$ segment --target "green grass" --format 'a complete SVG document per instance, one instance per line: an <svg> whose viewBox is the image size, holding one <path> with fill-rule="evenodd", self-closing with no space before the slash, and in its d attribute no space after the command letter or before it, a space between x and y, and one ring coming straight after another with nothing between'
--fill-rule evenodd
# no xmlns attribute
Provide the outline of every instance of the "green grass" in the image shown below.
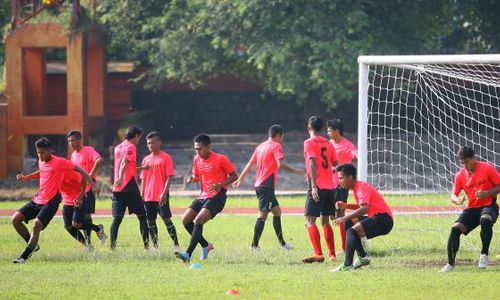
<svg viewBox="0 0 500 300"><path fill-rule="evenodd" d="M448 201L447 195L386 195L385 198L390 206L434 206L451 205ZM258 201L256 197L252 196L229 196L226 205L227 208L251 207L257 207ZM305 196L299 196L278 196L278 199L282 207L304 207ZM192 197L171 197L170 204L172 208L184 208L188 206L194 198ZM29 200L27 199L23 201L0 201L0 209L17 209ZM96 208L111 208L111 201L109 197L100 197L96 203ZM350 201L354 201L351 194Z"/></svg>
<svg viewBox="0 0 500 300"><path fill-rule="evenodd" d="M239 289L242 299L273 298L317 299L330 297L352 299L493 299L499 296L491 284L500 280L500 265L497 258L500 248L500 240L497 235L492 242L491 251L492 266L485 270L478 270L476 266L480 248L479 230L462 239L457 270L449 274L442 274L437 272L445 263L446 236L455 216L427 217L398 216L392 233L370 241L370 251L373 258L373 264L366 269L334 275L328 271L341 262L306 265L299 262L302 257L311 254L311 248L300 216L284 216L283 223L285 237L296 246L290 253L278 249L271 222L267 224L261 240L261 252L253 253L249 248L255 219L251 216L219 216L204 227L204 236L216 246L209 260L202 262L201 270L189 270L188 266L175 259L171 250L172 243L164 227L160 227L160 251L156 253L142 251L137 219L133 217L124 219L120 231L117 252L110 252L107 245L97 245L93 253L85 253L65 231L60 218L55 219L43 233L40 241L41 251L34 254L26 265L14 265L10 261L22 251L24 244L17 235L7 219L0 219L0 298L6 299L31 298L114 298L118 299L179 298L224 298L227 289ZM188 244L188 235L180 225L179 217L174 217L182 247ZM111 218L95 218L96 222L103 222L108 230ZM199 247L192 262L198 262Z"/></svg>

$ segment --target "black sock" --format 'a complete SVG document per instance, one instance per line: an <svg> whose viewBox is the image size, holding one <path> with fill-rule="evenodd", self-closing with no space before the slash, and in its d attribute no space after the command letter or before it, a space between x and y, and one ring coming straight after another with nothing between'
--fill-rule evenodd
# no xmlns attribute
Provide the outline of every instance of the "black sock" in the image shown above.
<svg viewBox="0 0 500 300"><path fill-rule="evenodd" d="M455 265L455 261L456 255L459 249L460 240L460 236L462 232L459 228L453 227L452 227L448 242L447 250L448 254L448 264L452 265L453 266Z"/></svg>
<svg viewBox="0 0 500 300"><path fill-rule="evenodd" d="M280 216L274 216L273 219L273 226L277 237L281 245L285 245L286 243L284 239L282 231L281 218Z"/></svg>
<svg viewBox="0 0 500 300"><path fill-rule="evenodd" d="M172 239L174 243L174 245L179 245L175 226L174 225L170 220L166 220L168 221L164 221L165 225L166 225L167 231Z"/></svg>
<svg viewBox="0 0 500 300"><path fill-rule="evenodd" d="M82 233L77 229L73 227L72 227L69 229L66 228L66 229L71 235L72 236L79 242L85 245L86 240Z"/></svg>
<svg viewBox="0 0 500 300"><path fill-rule="evenodd" d="M123 218L123 216L116 216L118 217L114 217L112 224L110 228L110 237L111 249L114 249L116 246L116 242L118 234L118 230Z"/></svg>
<svg viewBox="0 0 500 300"><path fill-rule="evenodd" d="M254 234L252 244L253 247L258 247L259 242L260 238L265 226L265 220L262 218L257 218L254 228Z"/></svg>
<svg viewBox="0 0 500 300"><path fill-rule="evenodd" d="M34 250L34 248L32 248L32 247L28 245L23 252L20 257L21 258L25 259L26 261L29 258Z"/></svg>
<svg viewBox="0 0 500 300"><path fill-rule="evenodd" d="M486 218L480 218L481 230L480 234L482 242L482 247L481 254L485 254L488 255L489 253L489 249L492 238L493 231L492 230L492 221Z"/></svg>
<svg viewBox="0 0 500 300"><path fill-rule="evenodd" d="M192 235L194 226L194 224L192 221L191 223L185 224L184 225L185 229L187 230L190 235ZM200 241L199 242L202 247L206 247L208 246L208 242L202 237Z"/></svg>
<svg viewBox="0 0 500 300"><path fill-rule="evenodd" d="M188 247L186 251L191 257L192 253L196 247L196 245L201 241L199 240L203 239L203 225L199 224L195 224L193 230L191 237L191 239Z"/></svg>
<svg viewBox="0 0 500 300"><path fill-rule="evenodd" d="M344 265L347 266L352 266L353 262L354 254L356 251L360 257L365 257L367 254L363 248L361 242L361 241L357 233L354 229L351 228L347 230L346 235L346 243L345 258Z"/></svg>
<svg viewBox="0 0 500 300"><path fill-rule="evenodd" d="M151 237L154 247L158 247L158 230L157 225L155 220L148 220L149 233Z"/></svg>
<svg viewBox="0 0 500 300"><path fill-rule="evenodd" d="M138 216L139 221L140 225L140 230L143 241L144 247L145 249L149 248L149 233L147 221L145 216Z"/></svg>
<svg viewBox="0 0 500 300"><path fill-rule="evenodd" d="M87 244L90 244L91 242L92 223L92 219L90 215L86 215L84 221L84 223L82 227L84 230L85 238L87 242Z"/></svg>

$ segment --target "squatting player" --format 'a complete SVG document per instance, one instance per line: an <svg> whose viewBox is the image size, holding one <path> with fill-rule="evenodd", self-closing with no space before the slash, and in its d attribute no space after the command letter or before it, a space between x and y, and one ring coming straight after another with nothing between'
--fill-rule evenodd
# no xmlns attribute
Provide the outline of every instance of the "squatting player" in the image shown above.
<svg viewBox="0 0 500 300"><path fill-rule="evenodd" d="M316 225L316 219L321 216L321 223L323 228L324 236L328 249L329 260L332 261L336 259L333 231L328 219L335 214L335 209L333 199L333 167L337 164L337 160L335 150L333 146L327 139L322 136L322 132L324 128L324 121L320 118L316 116L309 117L307 128L310 136L304 143L304 155L307 172L306 178L308 186L308 190L305 208L305 221L311 243L314 250L314 255L301 260L305 263L324 262L324 257L322 251L319 231Z"/></svg>
<svg viewBox="0 0 500 300"><path fill-rule="evenodd" d="M74 165L69 161L61 157L56 156L52 154L53 150L50 142L47 138L43 137L35 141L35 145L38 158L38 166L39 170L29 175L18 174L16 179L22 181L39 179L39 191L30 202L23 206L12 216L12 223L18 234L26 241L27 245L25 249L19 257L12 262L15 263L25 263L34 251L38 251L40 248L38 244L40 233L47 227L57 211L61 200L60 189L66 172L73 170L81 174L92 186L95 192L99 193L100 189L86 172L79 167ZM31 235L23 222L27 223L34 218L33 230Z"/></svg>
<svg viewBox="0 0 500 300"><path fill-rule="evenodd" d="M158 230L156 222L157 216L159 214L165 225L168 233L174 242L174 252L179 252L180 250L175 226L171 220L172 215L169 202L169 191L172 177L175 175L173 160L169 154L161 150L162 141L158 132L154 131L148 134L146 138L147 146L151 153L142 160L141 168L142 168L141 176L142 180L141 185L141 194L145 203L146 212L150 235L153 243L153 248L158 248Z"/></svg>
<svg viewBox="0 0 500 300"><path fill-rule="evenodd" d="M284 162L284 155L282 146L284 135L283 127L279 125L272 125L268 132L269 139L257 146L250 160L242 172L238 180L234 182L233 186L238 188L255 164L256 166L256 171L254 188L259 201L259 216L255 224L253 240L251 246L253 250L259 250L259 240L263 231L269 212L273 212L273 226L281 248L287 250L291 250L293 246L285 242L282 231L281 216L281 210L275 194L275 188L278 178L278 169L280 168L299 175L303 175L304 171L290 166Z"/></svg>
<svg viewBox="0 0 500 300"><path fill-rule="evenodd" d="M201 193L197 199L193 201L191 205L184 213L182 220L184 226L191 235L190 243L186 251L181 253L177 253L177 257L185 262L189 262L193 252L199 242L202 247L201 259L206 259L209 252L213 249L213 245L205 240L203 236L203 225L222 211L225 205L226 199L227 186L238 179L234 166L226 156L211 151L211 142L209 136L202 134L194 137L194 147L196 154L193 160L193 174L188 177L187 183L201 183Z"/></svg>
<svg viewBox="0 0 500 300"><path fill-rule="evenodd" d="M391 210L379 192L373 187L367 183L357 179L357 172L355 167L350 164L343 164L336 168L338 174L340 185L345 189L353 190L354 198L357 204L347 204L343 202L337 202L337 207L344 209L355 209L353 212L334 220L336 224L340 224L345 223L346 229L346 246L344 263L332 271L336 272L341 271L345 271L358 268L369 264L371 260L361 242L361 238L365 237L369 239L379 236L388 234L393 228L393 215ZM358 253L358 259L353 263L354 252ZM353 219L360 221L353 225Z"/></svg>
<svg viewBox="0 0 500 300"><path fill-rule="evenodd" d="M482 248L478 265L480 269L486 268L489 262L488 255L493 232L492 228L498 217L499 213L499 208L495 198L500 192L500 174L493 165L486 162L478 161L472 148L465 146L458 151L458 158L462 167L456 175L451 196L451 201L458 206L468 199L468 206L461 214L452 227L447 246L448 258L448 263L443 267L442 272L449 272L454 270L455 266L455 260L459 247L460 238L461 234L467 235L478 226L481 226L481 230L480 235L482 243ZM465 195L459 196L463 190Z"/></svg>

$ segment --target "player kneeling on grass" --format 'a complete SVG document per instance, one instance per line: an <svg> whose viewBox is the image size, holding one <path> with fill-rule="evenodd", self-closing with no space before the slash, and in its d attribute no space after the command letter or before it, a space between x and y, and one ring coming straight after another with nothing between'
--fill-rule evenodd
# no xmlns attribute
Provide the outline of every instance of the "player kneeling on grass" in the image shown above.
<svg viewBox="0 0 500 300"><path fill-rule="evenodd" d="M346 247L344 264L332 270L334 272L345 271L362 267L369 264L371 260L368 254L362 244L361 239L365 237L369 239L379 236L388 234L393 228L393 217L392 212L380 193L373 187L367 183L356 179L357 173L356 168L350 164L344 164L337 167L336 169L341 187L345 189L353 190L354 198L357 204L356 205L337 202L338 209L356 209L351 213L347 214L343 217L335 219L335 224L340 224L345 223L346 233ZM358 259L353 263L354 252L357 252ZM360 222L352 224L355 218Z"/></svg>
<svg viewBox="0 0 500 300"><path fill-rule="evenodd" d="M27 246L23 252L13 263L25 263L34 251L38 251L40 248L38 244L40 233L47 227L57 211L61 200L61 186L66 172L73 170L79 173L89 182L96 193L99 193L100 189L85 171L64 158L53 155L50 141L44 136L35 142L35 145L38 158L38 171L28 175L18 174L17 179L21 181L39 179L39 192L34 196L33 200L22 207L12 216L12 223L17 232L26 241ZM33 231L31 236L23 222L27 223L34 218Z"/></svg>
<svg viewBox="0 0 500 300"><path fill-rule="evenodd" d="M494 166L488 163L477 161L473 148L465 146L460 149L458 153L458 157L462 167L456 175L451 196L451 201L457 205L462 204L468 197L468 207L461 214L453 226L449 237L447 249L448 253L448 263L443 267L442 272L449 272L454 270L456 254L459 248L460 236L462 234L466 235L478 226L482 226L480 234L482 242L482 248L478 267L484 270L488 265L488 252L493 233L492 228L498 217L499 213L499 208L496 202L496 196L500 191L500 175ZM459 197L459 194L465 190L465 195Z"/></svg>
<svg viewBox="0 0 500 300"><path fill-rule="evenodd" d="M181 253L176 253L177 257L186 263L190 261L191 255L199 242L202 247L201 259L206 259L209 252L213 249L213 245L207 242L203 236L203 225L222 211L225 205L227 186L238 179L234 166L226 156L211 151L211 142L209 136L202 134L194 137L194 149L197 154L193 160L193 174L187 178L187 183L201 183L201 194L184 213L182 220L184 226L191 235L191 239L188 247L186 251Z"/></svg>
<svg viewBox="0 0 500 300"><path fill-rule="evenodd" d="M152 239L154 249L158 249L158 230L156 222L158 212L166 227L168 232L174 243L174 252L179 252L180 250L175 226L171 220L172 215L169 203L169 191L171 180L175 173L173 161L170 155L160 149L162 141L158 132L154 131L148 134L146 138L147 146L151 153L143 159L142 164L138 169L142 169L141 176L142 180L141 185L141 194L145 202L146 212L150 235Z"/></svg>

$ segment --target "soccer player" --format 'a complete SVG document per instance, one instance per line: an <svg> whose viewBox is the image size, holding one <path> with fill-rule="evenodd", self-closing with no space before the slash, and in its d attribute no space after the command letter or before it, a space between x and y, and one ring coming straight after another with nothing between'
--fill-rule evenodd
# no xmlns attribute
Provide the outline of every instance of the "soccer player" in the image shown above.
<svg viewBox="0 0 500 300"><path fill-rule="evenodd" d="M500 174L493 165L486 162L477 161L474 150L471 147L465 146L458 151L458 158L462 167L456 175L451 195L451 200L453 204L460 205L468 198L468 206L461 214L455 222L453 226L449 237L447 249L448 253L448 263L443 267L442 272L449 272L454 270L455 266L455 260L459 247L461 233L466 235L480 225L481 229L480 236L481 236L482 246L478 267L481 269L487 268L489 262L488 257L489 248L493 233L492 228L498 217L499 213L499 208L496 202L496 197L500 192ZM466 195L459 196L463 190Z"/></svg>
<svg viewBox="0 0 500 300"><path fill-rule="evenodd" d="M93 249L84 235L80 231L81 226L84 221L85 215L85 207L84 203L87 187L86 182L82 181L82 176L75 171L71 170L66 172L61 187L61 194L63 205L63 219L65 228L70 234L73 237L85 247L89 252ZM97 234L103 243L104 241L105 237L102 225L98 225L100 230Z"/></svg>
<svg viewBox="0 0 500 300"><path fill-rule="evenodd" d="M342 120L338 119L334 119L332 120L327 120L327 133L330 139L330 142L334 145L339 165L353 162L357 157L357 149L351 141L344 137L343 126ZM346 203L350 192L339 185L338 174L334 172L333 177L335 190L334 191L334 201L335 203L339 201ZM345 251L345 244L346 236L343 222L339 227L342 245L342 250ZM344 211L341 209L336 209L336 218L340 218L344 215Z"/></svg>
<svg viewBox="0 0 500 300"><path fill-rule="evenodd" d="M346 271L368 265L371 260L361 242L361 238L365 237L369 239L379 236L388 234L392 229L393 225L393 215L391 210L380 193L373 187L367 183L357 180L357 172L355 167L350 164L342 164L336 168L338 175L341 187L345 189L353 190L354 198L357 204L349 204L342 202L337 202L337 207L344 209L354 209L353 212L342 217L334 219L336 224L341 224L345 223L346 229L346 247L344 264L332 270L333 272ZM353 263L354 252L357 252L358 256L357 260ZM359 220L356 224L352 223L355 219Z"/></svg>
<svg viewBox="0 0 500 300"><path fill-rule="evenodd" d="M22 181L40 179L38 192L31 201L22 207L12 216L12 223L18 234L26 241L27 245L25 249L19 257L12 262L15 263L25 263L34 251L38 251L40 248L38 244L40 233L47 227L57 211L61 200L60 189L66 172L73 170L81 174L92 186L94 190L98 193L100 189L86 172L79 167L74 165L69 161L63 158L53 155L50 141L46 138L42 137L35 142L35 145L38 158L38 164L39 170L29 175L17 174L17 180ZM31 235L23 222L27 223L34 218L33 230Z"/></svg>
<svg viewBox="0 0 500 300"><path fill-rule="evenodd" d="M303 263L323 262L324 258L321 247L320 234L316 225L316 219L321 216L321 223L323 228L324 236L328 249L328 258L331 262L336 259L333 231L328 219L335 214L335 209L333 199L333 167L337 164L337 160L335 150L333 146L327 139L322 136L322 132L324 128L324 121L320 118L316 116L311 116L308 121L308 130L310 137L304 143L304 155L307 172L306 177L308 186L308 190L305 208L305 223L314 251L313 256L302 259Z"/></svg>
<svg viewBox="0 0 500 300"><path fill-rule="evenodd" d="M146 212L150 235L152 239L154 248L158 249L158 229L156 223L157 214L159 214L166 226L168 232L174 243L174 252L180 252L176 229L171 220L172 216L169 203L169 190L172 178L175 174L173 161L170 155L160 149L162 142L158 132L154 131L148 134L146 138L147 146L151 153L142 160L142 171L141 194L145 203Z"/></svg>
<svg viewBox="0 0 500 300"><path fill-rule="evenodd" d="M75 130L67 133L67 140L70 147L74 150L71 154L71 162L85 170L96 182L96 173L102 164L103 160L102 158L93 147L84 145L82 143L82 136L81 132ZM82 208L78 206L76 210L83 210L84 215L83 222L77 222L74 224L75 228L80 229L80 228L84 229L87 247L90 251L92 248L90 235L92 231L96 232L97 236L101 240L101 244L105 242L106 236L103 230L103 225L101 224L97 225L93 224L91 214L95 213L95 196L89 185L87 185Z"/></svg>
<svg viewBox="0 0 500 300"><path fill-rule="evenodd" d="M273 226L281 248L285 250L289 250L294 249L292 245L285 242L282 231L281 218L281 210L275 194L275 187L277 183L278 175L278 169L280 168L299 175L303 175L304 171L290 166L284 162L284 156L282 146L284 135L283 127L279 125L272 125L268 132L269 139L257 146L250 160L244 169L238 180L233 183L233 187L239 187L255 164L256 166L256 171L254 188L259 201L259 215L255 224L253 240L251 246L256 252L259 248L259 240L263 231L269 212L273 212Z"/></svg>
<svg viewBox="0 0 500 300"><path fill-rule="evenodd" d="M136 155L136 146L140 140L142 135L142 129L137 126L133 125L127 128L124 141L115 147L114 152L114 177L115 181L113 186L112 207L113 222L112 222L110 235L111 241L110 247L113 251L116 247L117 238L119 227L124 217L125 209L128 207L129 214L136 214L139 220L140 230L143 241L144 249L149 249L149 236L143 199L142 199L138 185Z"/></svg>
<svg viewBox="0 0 500 300"><path fill-rule="evenodd" d="M201 183L201 193L197 199L193 201L191 205L185 212L182 218L183 225L191 235L191 239L188 247L186 251L176 253L177 257L186 263L190 261L191 255L199 242L202 247L201 259L206 259L209 252L213 249L213 245L205 240L203 236L203 225L223 210L226 200L227 186L238 179L235 168L228 158L211 150L211 142L208 135L201 134L194 137L194 149L196 154L193 160L193 174L187 178L187 183Z"/></svg>

